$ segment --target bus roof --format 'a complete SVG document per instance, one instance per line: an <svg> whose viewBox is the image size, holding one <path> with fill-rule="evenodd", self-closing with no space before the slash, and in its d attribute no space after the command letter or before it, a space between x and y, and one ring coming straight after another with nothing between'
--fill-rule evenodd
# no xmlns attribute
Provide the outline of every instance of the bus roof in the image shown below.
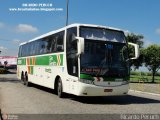
<svg viewBox="0 0 160 120"><path fill-rule="evenodd" d="M123 30L116 28L107 26L95 25L91 24L87 24L73 23L75 24L71 24L69 25L64 27L57 30L51 31L45 34L39 36L28 41L21 43L20 42L20 46L30 42L35 41L42 38L46 37L53 34L64 30L72 27L77 27L81 26L88 27L93 27L102 28L109 29L113 30L120 31L122 32Z"/></svg>

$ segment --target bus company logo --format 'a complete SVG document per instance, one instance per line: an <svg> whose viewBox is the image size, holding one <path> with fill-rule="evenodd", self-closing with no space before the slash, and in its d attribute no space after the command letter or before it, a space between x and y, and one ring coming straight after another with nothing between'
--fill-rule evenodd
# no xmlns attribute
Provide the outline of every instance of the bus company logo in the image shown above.
<svg viewBox="0 0 160 120"><path fill-rule="evenodd" d="M50 69L45 68L45 72L50 73L52 73L52 70Z"/></svg>
<svg viewBox="0 0 160 120"><path fill-rule="evenodd" d="M49 56L49 65L56 66L56 62L54 60L53 56Z"/></svg>

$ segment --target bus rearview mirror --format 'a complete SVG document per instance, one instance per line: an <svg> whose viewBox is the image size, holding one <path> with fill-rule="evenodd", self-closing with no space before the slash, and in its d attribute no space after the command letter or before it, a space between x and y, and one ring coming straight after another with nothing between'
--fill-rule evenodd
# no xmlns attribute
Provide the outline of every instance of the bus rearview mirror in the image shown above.
<svg viewBox="0 0 160 120"><path fill-rule="evenodd" d="M83 54L84 52L84 38L80 37L75 37L77 40L77 55Z"/></svg>
<svg viewBox="0 0 160 120"><path fill-rule="evenodd" d="M135 48L134 49L135 56L129 59L138 59L139 55L140 55L139 50L139 45L129 42L127 43Z"/></svg>

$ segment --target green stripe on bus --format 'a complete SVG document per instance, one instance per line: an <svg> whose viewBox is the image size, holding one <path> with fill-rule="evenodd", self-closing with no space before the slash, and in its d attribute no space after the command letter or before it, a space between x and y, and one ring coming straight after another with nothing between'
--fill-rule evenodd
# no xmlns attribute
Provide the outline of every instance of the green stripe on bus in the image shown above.
<svg viewBox="0 0 160 120"><path fill-rule="evenodd" d="M29 58L30 62L29 61L30 65L34 65L33 61L34 62L35 60L35 65L48 65L59 66L63 66L63 54L59 54L61 55L55 55L41 56L37 56L39 57L34 56ZM28 58L19 58L17 62L18 65L26 65L26 59Z"/></svg>
<svg viewBox="0 0 160 120"><path fill-rule="evenodd" d="M80 74L80 79L81 79L93 80L94 82L94 78L90 75L84 74Z"/></svg>
<svg viewBox="0 0 160 120"><path fill-rule="evenodd" d="M21 58L17 59L17 64L20 65L26 65L26 58Z"/></svg>
<svg viewBox="0 0 160 120"><path fill-rule="evenodd" d="M39 56L41 57L36 57L35 65L49 65L49 56Z"/></svg>
<svg viewBox="0 0 160 120"><path fill-rule="evenodd" d="M103 78L103 81L116 81L118 79L122 79L124 81L128 81L129 80L129 76L123 78L111 77L100 77L98 78ZM82 79L93 80L94 82L95 78L94 80L94 76L89 75L85 74L80 74L80 79Z"/></svg>
<svg viewBox="0 0 160 120"><path fill-rule="evenodd" d="M63 66L63 54L60 54L61 63L60 66Z"/></svg>

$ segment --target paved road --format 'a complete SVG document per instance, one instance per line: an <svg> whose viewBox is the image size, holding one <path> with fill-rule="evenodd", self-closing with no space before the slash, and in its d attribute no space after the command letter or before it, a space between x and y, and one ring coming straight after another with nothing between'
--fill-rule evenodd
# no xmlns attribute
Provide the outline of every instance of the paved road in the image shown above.
<svg viewBox="0 0 160 120"><path fill-rule="evenodd" d="M80 114L90 114L116 113L120 114L125 113L136 113L143 113L148 114L146 113L160 114L160 96L149 95L145 94L137 93L130 91L127 96L113 97L95 97L87 98L75 97L71 96L66 98L61 99L56 96L53 92L52 90L38 86L35 85L31 87L27 87L23 85L19 81L15 79L10 79L9 77L6 79L0 79L0 109L1 107L3 113L17 114L21 113L30 114ZM15 78L16 75L13 74L9 76L12 78ZM1 74L0 77L2 77Z"/></svg>

